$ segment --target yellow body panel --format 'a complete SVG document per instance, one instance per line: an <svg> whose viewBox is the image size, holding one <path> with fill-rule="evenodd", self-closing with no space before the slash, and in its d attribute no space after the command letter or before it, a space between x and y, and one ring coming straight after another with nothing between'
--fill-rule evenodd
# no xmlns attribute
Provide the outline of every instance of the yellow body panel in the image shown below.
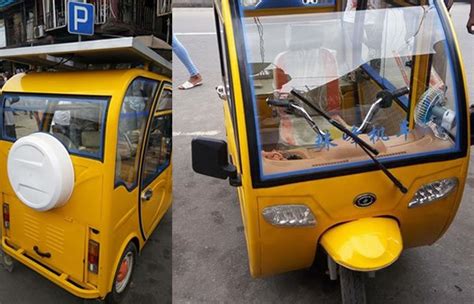
<svg viewBox="0 0 474 304"><path fill-rule="evenodd" d="M403 248L402 240L400 230L397 221L393 219L380 217L378 218L364 218L339 225L324 233L321 238L320 243L335 262L347 268L358 271L374 271L388 266L397 260Z"/></svg>
<svg viewBox="0 0 474 304"><path fill-rule="evenodd" d="M228 106L224 104L224 113L229 153L241 177L242 185L237 188L241 209L248 252L251 276L260 277L310 267L314 261L317 247L325 233L342 224L366 218L382 217L395 219L399 227L403 248L408 248L433 244L443 235L453 220L461 200L469 164L469 149L466 157L447 161L442 160L435 162L395 168L390 170L408 189L408 193L402 194L381 171L374 171L262 188L254 188L252 183L250 157L248 146L247 128L236 43L242 39L235 31L229 0L220 1L222 21L224 25L231 74L235 111L236 125L233 124L232 115ZM281 204L304 204L309 207L315 216L318 223L313 227L295 227L291 228L274 226L265 221L262 215L263 208ZM457 177L460 185L446 198L417 208L409 209L408 204L415 193L423 184L450 177ZM378 199L371 207L359 208L353 204L354 198L363 193L374 193ZM466 136L470 137L469 128Z"/></svg>
<svg viewBox="0 0 474 304"><path fill-rule="evenodd" d="M171 163L157 178L160 184L160 205L149 215L146 209L139 211L140 195L138 186L129 192L124 186L114 187L116 157L117 131L123 99L130 83L138 77L142 77L170 83L170 79L142 69L123 70L56 72L34 72L16 75L4 85L2 92L104 96L110 97L105 130L104 155L102 161L71 155L75 176L74 192L68 202L62 207L43 212L38 212L28 208L17 199L8 180L6 164L7 158L12 142L0 140L0 190L2 194L2 203L7 202L10 207L11 229L2 229L2 249L14 258L75 295L84 298L103 298L111 291L116 269L123 251L129 242L134 242L140 251L146 240L170 206L172 197ZM98 276L88 271L87 264L88 244L89 240L96 240L100 245L99 268ZM36 256L31 247L37 242L41 244L52 240L44 235L58 237L47 247L55 249L50 260ZM148 218L151 223L147 228L148 232L145 238L141 232L141 216ZM37 236L34 232L34 227L39 227Z"/></svg>

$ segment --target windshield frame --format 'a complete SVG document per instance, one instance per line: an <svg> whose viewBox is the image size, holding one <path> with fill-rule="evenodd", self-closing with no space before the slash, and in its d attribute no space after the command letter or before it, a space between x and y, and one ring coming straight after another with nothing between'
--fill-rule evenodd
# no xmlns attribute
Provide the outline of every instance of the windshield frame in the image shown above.
<svg viewBox="0 0 474 304"><path fill-rule="evenodd" d="M58 98L85 99L90 101L94 100L100 103L105 103L105 108L103 111L103 116L101 122L100 120L101 126L100 130L101 132L100 139L101 141L99 150L95 153L81 152L78 150L71 150L67 148L61 140L59 140L65 147L68 152L68 154L89 159L97 160L103 163L104 162L107 122L111 98L111 96L74 94L46 93L24 92L1 91L0 100L0 140L13 143L20 138L15 139L5 136L4 117L5 97L10 95L29 96ZM44 131L37 131L30 134L41 132Z"/></svg>
<svg viewBox="0 0 474 304"><path fill-rule="evenodd" d="M248 59L246 47L245 22L244 10L239 1L229 2L232 18L232 25L235 37L243 38L243 43L235 41L238 63L242 97L245 117L250 167L253 188L261 188L320 179L339 176L343 176L379 170L378 166L370 160L351 164L338 168L333 167L323 171L315 171L314 168L305 170L267 176L263 175L263 168L259 144L259 137L256 120L257 114L255 95L253 91L253 82L248 76L251 69ZM468 149L467 128L467 99L465 85L463 77L464 73L459 54L446 10L439 0L434 0L434 5L444 32L446 39L447 60L452 74L455 94L454 98L459 118L458 138L455 147L448 154L445 149L425 155L413 154L406 158L392 160L388 158L379 160L388 168L394 168L427 163L452 160L466 157Z"/></svg>

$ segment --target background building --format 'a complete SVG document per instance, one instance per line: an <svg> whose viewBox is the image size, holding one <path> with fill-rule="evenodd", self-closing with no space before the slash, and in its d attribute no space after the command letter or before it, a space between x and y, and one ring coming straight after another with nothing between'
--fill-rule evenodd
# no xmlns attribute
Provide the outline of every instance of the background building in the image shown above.
<svg viewBox="0 0 474 304"><path fill-rule="evenodd" d="M77 41L79 36L69 34L67 30L67 4L70 0L0 0L0 48L7 47L16 47L32 45ZM82 37L82 39L99 39L126 36L152 35L171 44L172 23L171 12L171 0L87 0L82 2L94 3L95 9L95 36ZM9 70L8 64L4 63L4 70Z"/></svg>

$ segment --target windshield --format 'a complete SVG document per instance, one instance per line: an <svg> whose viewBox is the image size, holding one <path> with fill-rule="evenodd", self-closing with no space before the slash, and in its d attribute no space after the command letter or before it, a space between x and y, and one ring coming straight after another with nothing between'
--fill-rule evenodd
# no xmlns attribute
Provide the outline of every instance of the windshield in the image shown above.
<svg viewBox="0 0 474 304"><path fill-rule="evenodd" d="M380 152L377 158L383 162L447 153L460 149L458 129L459 119L456 91L453 81L453 69L448 53L446 37L435 5L416 5L402 1L395 5L381 1L369 1L368 9L356 11L357 1L348 1L346 6L340 12L299 14L276 16L247 17L243 19L250 82L253 98L261 177L265 179L294 174L325 171L342 168L362 166L370 160L354 140L336 128L310 107L293 96L290 91L296 90L310 101L313 107L319 108ZM268 100L281 101L280 105L290 102L304 108L312 121L293 108L277 106ZM406 89L396 97L392 93L397 89Z"/></svg>
<svg viewBox="0 0 474 304"><path fill-rule="evenodd" d="M3 93L3 127L2 138L13 142L20 138L36 132L43 132L50 133L61 141L70 153L100 159L102 158L105 118L107 105L109 99L105 97L85 97L45 95Z"/></svg>

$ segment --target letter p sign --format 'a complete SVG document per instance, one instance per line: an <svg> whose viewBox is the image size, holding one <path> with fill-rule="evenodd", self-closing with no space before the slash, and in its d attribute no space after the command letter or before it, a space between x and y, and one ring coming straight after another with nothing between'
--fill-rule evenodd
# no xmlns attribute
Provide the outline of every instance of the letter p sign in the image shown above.
<svg viewBox="0 0 474 304"><path fill-rule="evenodd" d="M95 8L93 4L70 1L68 3L68 32L72 34L85 35L94 35L94 14Z"/></svg>

